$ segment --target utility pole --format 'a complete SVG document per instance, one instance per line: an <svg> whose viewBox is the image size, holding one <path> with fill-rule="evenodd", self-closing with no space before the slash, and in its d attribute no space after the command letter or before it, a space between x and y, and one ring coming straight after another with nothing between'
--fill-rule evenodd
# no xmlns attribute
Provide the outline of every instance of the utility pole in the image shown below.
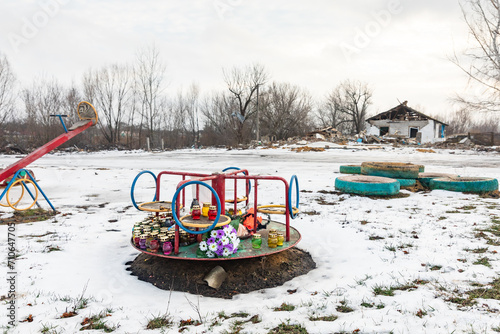
<svg viewBox="0 0 500 334"><path fill-rule="evenodd" d="M257 92L256 113L257 122L256 127L256 135L257 145L259 144L260 138L260 128L259 109L259 88L260 84L258 84L257 87Z"/></svg>

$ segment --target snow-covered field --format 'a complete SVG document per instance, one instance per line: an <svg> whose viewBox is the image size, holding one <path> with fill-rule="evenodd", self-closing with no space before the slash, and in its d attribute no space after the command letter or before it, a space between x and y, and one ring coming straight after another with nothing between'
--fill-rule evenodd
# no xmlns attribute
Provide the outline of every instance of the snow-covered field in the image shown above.
<svg viewBox="0 0 500 334"><path fill-rule="evenodd" d="M18 321L32 315L33 321L20 323L11 333L78 333L85 318L103 312L109 315L103 319L109 327L117 326L114 333L239 333L267 333L281 323L301 325L309 333L494 333L500 330L500 300L477 299L477 304L462 306L449 300L468 297L462 293L500 277L500 246L489 245L485 239L475 236L479 229L486 229L500 217L500 200L439 190L426 193L408 193L409 197L386 200L334 194L334 181L341 165L373 161L411 162L425 165L427 172L442 172L470 176L499 177L500 154L469 151L438 150L434 153L421 153L412 148L396 148L362 149L352 147L344 149L328 149L323 152L291 152L288 148L245 150L202 149L155 153L141 152L58 153L45 156L31 165L42 188L61 214L47 221L16 225L18 257L16 262ZM135 176L142 170L160 171L170 170L212 173L230 166L245 168L252 174L281 176L288 180L294 173L299 177L301 215L291 223L303 234L298 247L310 252L317 264L317 268L278 287L236 296L231 301L161 290L130 275L124 264L139 255L129 244L130 231L134 222L146 216L131 206L130 187ZM284 203L282 184L262 182L259 186L259 204ZM0 296L7 294L7 225L0 225L1 273ZM143 201L152 200L154 188L152 178L144 175L137 184L136 199ZM172 318L173 326L154 330L146 330L149 319L166 314ZM170 201L179 178L165 178L161 198ZM85 305L71 318L61 318L64 312L72 310L78 300ZM0 324L5 331L7 323L7 303L2 301ZM7 166L20 157L0 155L0 164ZM274 311L283 303L295 306L294 311ZM8 218L12 212L0 207L0 219ZM199 326L180 324L190 319L201 321ZM335 321L316 320L323 316L337 316ZM242 322L255 315L262 321ZM242 311L242 317L225 318ZM273 216L274 220L284 220L283 216ZM286 290L296 290L292 295Z"/></svg>

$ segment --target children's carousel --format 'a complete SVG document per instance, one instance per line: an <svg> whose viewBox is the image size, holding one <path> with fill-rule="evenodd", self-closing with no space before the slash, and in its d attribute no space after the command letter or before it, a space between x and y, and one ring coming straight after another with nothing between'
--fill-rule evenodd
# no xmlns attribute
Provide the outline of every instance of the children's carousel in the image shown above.
<svg viewBox="0 0 500 334"><path fill-rule="evenodd" d="M142 171L134 178L131 189L131 201L137 209L149 213L143 221L135 223L132 230L131 243L134 248L148 255L170 259L204 261L236 260L261 257L281 252L297 245L301 238L300 232L290 225L290 219L295 219L299 212L299 188L297 176L293 175L289 182L282 177L274 176L250 175L248 170L235 167L229 167L220 172L207 174L173 171L163 171L157 174L150 171ZM285 204L259 205L259 192L262 183L277 182L282 184ZM154 179L156 191L152 202L137 203L134 194L138 179L145 174L151 175ZM171 201L162 199L162 180L167 177L181 177ZM270 220L271 215L284 215L284 222ZM253 193L253 202L249 200Z"/></svg>

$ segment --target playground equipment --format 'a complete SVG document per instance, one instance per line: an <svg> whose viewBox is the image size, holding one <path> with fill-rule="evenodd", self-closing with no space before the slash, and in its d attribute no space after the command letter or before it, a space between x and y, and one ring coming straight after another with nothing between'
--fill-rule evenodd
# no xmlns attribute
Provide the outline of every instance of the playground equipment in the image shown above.
<svg viewBox="0 0 500 334"><path fill-rule="evenodd" d="M212 174L171 171L163 171L156 175L150 171L142 171L134 179L131 188L131 201L138 210L155 213L141 223L135 223L131 240L132 246L141 252L151 255L173 259L196 260L228 260L258 257L280 252L296 245L301 239L300 233L290 225L290 219L296 218L299 211L299 188L297 176L293 175L289 183L283 178L275 176L250 175L248 170L231 167ZM278 181L284 184L285 205L257 205L260 183L264 181ZM249 237L236 240L236 230L241 227L239 218L230 216L225 204L230 205L233 213L239 213L238 204L244 202L248 208L253 187L253 208L253 222L248 230ZM181 216L181 210L187 211L186 202L186 187L194 187L193 202L198 201L203 188L209 189L210 195L204 201L211 206L208 217L188 213ZM149 174L154 178L156 189L153 201L137 204L134 193L137 181L142 174ZM209 252L203 253L204 247L210 245L210 240L221 241L227 244L229 239L237 248L237 252L218 257L205 256ZM181 177L171 201L160 200L161 190L161 178L167 175ZM258 213L280 214L285 215L285 224L269 219L264 228L258 223ZM233 193L226 198L226 181L234 181ZM244 180L245 188L244 195L238 193L238 180ZM157 246L158 241L172 244L172 249ZM275 234L283 237L276 245L272 244ZM295 205L292 201L293 190L296 194ZM145 246L149 237L151 248ZM270 239L269 244L261 242ZM196 203L194 210L200 209ZM162 232L160 236L155 230ZM228 239L224 240L224 232ZM220 230L213 231L216 227Z"/></svg>
<svg viewBox="0 0 500 334"><path fill-rule="evenodd" d="M97 124L98 118L96 110L90 103L83 101L78 104L77 111L79 121L75 122L68 130L62 118L68 115L49 115L54 117L58 117L63 127L65 132L49 142L37 149L20 160L12 164L6 168L0 171L0 185L11 177L10 181L6 182L5 188L0 195L0 202L5 196L8 205L0 204L3 206L7 206L19 211L26 210L32 207L36 204L40 192L53 210L56 211L54 207L42 190L31 173L23 167L25 167L92 126ZM21 200L26 191L34 201L30 205L24 208L20 208L16 206ZM21 194L18 200L12 202L9 195L11 190L16 185L22 186ZM32 186L35 194L27 187L28 183Z"/></svg>

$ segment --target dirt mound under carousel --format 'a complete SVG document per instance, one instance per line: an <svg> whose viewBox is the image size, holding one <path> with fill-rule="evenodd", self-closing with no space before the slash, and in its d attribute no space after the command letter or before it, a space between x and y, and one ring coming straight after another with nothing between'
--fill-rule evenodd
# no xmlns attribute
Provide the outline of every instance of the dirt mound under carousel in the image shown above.
<svg viewBox="0 0 500 334"><path fill-rule="evenodd" d="M134 260L127 263L129 271L143 281L151 283L160 289L180 291L211 297L228 298L241 293L246 293L257 290L279 286L295 277L306 274L317 266L310 254L294 247L287 250L274 254L262 257L237 260L205 261L187 260L174 260L145 254L141 254ZM210 271L217 266L221 266L228 273L227 277L219 289L213 289L203 280Z"/></svg>

